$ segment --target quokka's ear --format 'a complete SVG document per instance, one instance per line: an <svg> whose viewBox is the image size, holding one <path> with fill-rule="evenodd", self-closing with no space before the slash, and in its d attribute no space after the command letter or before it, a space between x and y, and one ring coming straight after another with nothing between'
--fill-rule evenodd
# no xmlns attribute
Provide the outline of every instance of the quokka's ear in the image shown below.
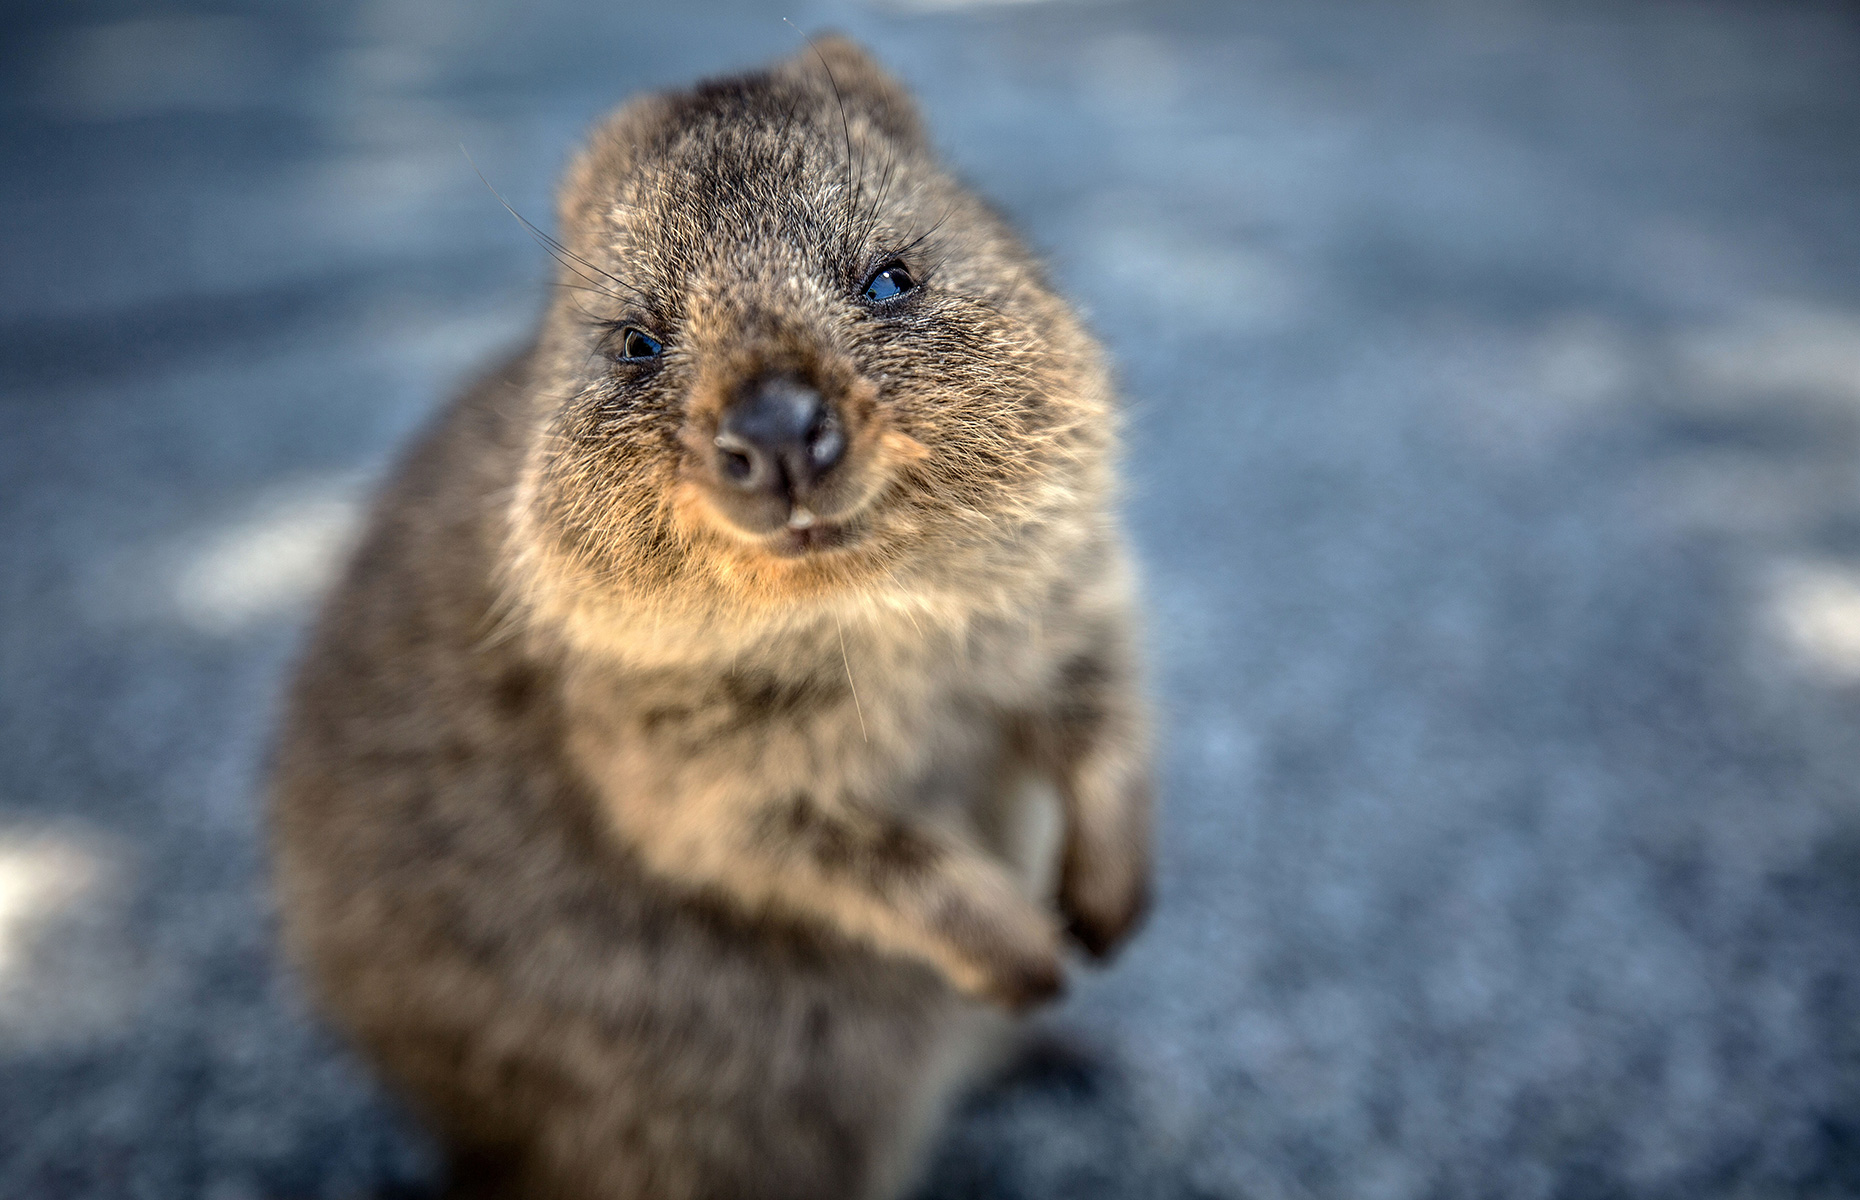
<svg viewBox="0 0 1860 1200"><path fill-rule="evenodd" d="M776 66L774 75L802 80L836 97L849 108L863 114L890 137L907 144L921 145L925 137L916 105L909 92L860 45L839 33L828 33L809 38L809 44Z"/></svg>
<svg viewBox="0 0 1860 1200"><path fill-rule="evenodd" d="M563 177L557 192L557 219L564 234L583 227L595 211L611 202L611 184L627 175L652 140L666 127L671 107L661 93L637 96L606 116L591 132L585 146L575 155Z"/></svg>

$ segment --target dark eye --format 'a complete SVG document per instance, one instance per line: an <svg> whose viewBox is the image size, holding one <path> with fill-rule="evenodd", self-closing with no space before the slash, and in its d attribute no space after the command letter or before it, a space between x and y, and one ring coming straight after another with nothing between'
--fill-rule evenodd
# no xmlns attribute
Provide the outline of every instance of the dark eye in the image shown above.
<svg viewBox="0 0 1860 1200"><path fill-rule="evenodd" d="M866 301L875 303L890 300L911 289L915 282L902 265L892 264L878 271L867 283L863 296Z"/></svg>
<svg viewBox="0 0 1860 1200"><path fill-rule="evenodd" d="M662 352L662 346L660 342L636 327L628 327L623 329L620 334L617 357L622 360L641 360L655 358Z"/></svg>

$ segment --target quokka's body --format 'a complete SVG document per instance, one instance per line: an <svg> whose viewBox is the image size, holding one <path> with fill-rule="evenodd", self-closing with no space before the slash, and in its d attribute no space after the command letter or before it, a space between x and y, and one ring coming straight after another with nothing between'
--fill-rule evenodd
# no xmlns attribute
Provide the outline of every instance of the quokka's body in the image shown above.
<svg viewBox="0 0 1860 1200"><path fill-rule="evenodd" d="M831 38L768 71L633 101L598 130L562 188L559 289L533 345L450 407L401 467L306 653L279 746L273 819L284 930L325 1006L445 1138L461 1194L623 1198L886 1197L903 1188L942 1107L1017 1011L1058 990L1065 933L1102 955L1140 915L1147 887L1149 804L1143 715L1135 686L1129 572L1112 517L1112 397L1098 350L998 219L935 164L903 91L851 44Z"/></svg>

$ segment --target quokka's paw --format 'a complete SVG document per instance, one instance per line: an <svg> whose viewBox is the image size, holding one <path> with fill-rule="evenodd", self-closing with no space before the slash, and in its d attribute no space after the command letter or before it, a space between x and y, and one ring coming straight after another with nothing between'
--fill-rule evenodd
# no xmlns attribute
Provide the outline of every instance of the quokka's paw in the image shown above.
<svg viewBox="0 0 1860 1200"><path fill-rule="evenodd" d="M1066 932L1093 957L1103 960L1113 956L1146 917L1151 901L1150 887L1146 878L1121 900L1110 904L1101 904L1070 891L1062 897L1068 922Z"/></svg>
<svg viewBox="0 0 1860 1200"><path fill-rule="evenodd" d="M1151 902L1150 862L1147 850L1134 847L1085 846L1070 838L1062 867L1059 896L1060 908L1067 921L1067 932L1092 956L1103 960L1115 953L1145 918Z"/></svg>
<svg viewBox="0 0 1860 1200"><path fill-rule="evenodd" d="M1004 884L998 894L986 897L987 902L962 905L943 926L951 954L946 972L957 988L976 998L1014 1012L1021 1012L1057 997L1064 989L1062 934L1058 921Z"/></svg>
<svg viewBox="0 0 1860 1200"><path fill-rule="evenodd" d="M990 988L985 998L1013 1013L1021 1013L1058 998L1065 991L1065 980L1060 955L1054 953L1042 958L1017 962L1007 969L994 973L990 980Z"/></svg>

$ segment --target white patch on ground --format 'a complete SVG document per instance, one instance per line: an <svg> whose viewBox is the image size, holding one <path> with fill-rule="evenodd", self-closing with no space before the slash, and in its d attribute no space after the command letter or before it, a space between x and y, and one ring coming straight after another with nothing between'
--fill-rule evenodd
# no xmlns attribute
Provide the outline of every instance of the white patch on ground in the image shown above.
<svg viewBox="0 0 1860 1200"><path fill-rule="evenodd" d="M1671 338L1661 350L1672 380L1656 401L1684 420L1792 422L1833 431L1860 413L1860 313L1802 302L1773 300L1748 305L1738 317L1690 328ZM1777 453L1760 445L1730 442L1696 447L1668 457L1649 470L1641 493L1653 522L1663 528L1776 538L1789 536L1822 513L1845 504L1853 489L1848 459L1831 443L1828 453Z"/></svg>
<svg viewBox="0 0 1860 1200"><path fill-rule="evenodd" d="M1762 306L1735 323L1690 332L1675 343L1676 357L1692 388L1688 395L1698 404L1726 403L1741 406L1781 397L1837 403L1845 406L1860 405L1860 314L1799 303L1774 303Z"/></svg>
<svg viewBox="0 0 1860 1200"><path fill-rule="evenodd" d="M354 479L345 477L322 481L261 499L247 514L192 539L179 551L168 589L176 614L186 623L206 633L235 634L260 621L301 611L332 582L357 534L362 514Z"/></svg>
<svg viewBox="0 0 1860 1200"><path fill-rule="evenodd" d="M96 885L100 866L93 854L69 841L52 836L23 840L11 838L0 840L0 980L18 969L35 930L44 919L78 901Z"/></svg>
<svg viewBox="0 0 1860 1200"><path fill-rule="evenodd" d="M1769 578L1763 609L1764 621L1799 667L1812 676L1833 684L1850 684L1860 680L1860 569L1822 561L1795 561L1778 566Z"/></svg>
<svg viewBox="0 0 1860 1200"><path fill-rule="evenodd" d="M1847 484L1822 464L1771 460L1736 449L1713 449L1679 455L1648 470L1638 494L1641 515L1651 526L1668 531L1705 532L1774 539L1790 535L1816 516L1831 493Z"/></svg>
<svg viewBox="0 0 1860 1200"><path fill-rule="evenodd" d="M1486 453L1513 462L1540 462L1567 445L1567 441L1631 400L1643 374L1626 331L1597 313L1563 313L1521 339L1489 326L1470 326L1452 331L1447 342L1451 352L1439 356L1433 374L1461 433Z"/></svg>
<svg viewBox="0 0 1860 1200"><path fill-rule="evenodd" d="M1598 409L1621 401L1636 381L1637 374L1629 339L1616 325L1597 315L1576 313L1551 322L1537 337L1527 356L1540 392L1550 408L1567 419L1579 419Z"/></svg>
<svg viewBox="0 0 1860 1200"><path fill-rule="evenodd" d="M132 957L110 912L123 880L123 865L98 840L59 830L0 830L0 1045L10 1049L37 1048L79 1040L121 1026L136 990L128 985Z"/></svg>

